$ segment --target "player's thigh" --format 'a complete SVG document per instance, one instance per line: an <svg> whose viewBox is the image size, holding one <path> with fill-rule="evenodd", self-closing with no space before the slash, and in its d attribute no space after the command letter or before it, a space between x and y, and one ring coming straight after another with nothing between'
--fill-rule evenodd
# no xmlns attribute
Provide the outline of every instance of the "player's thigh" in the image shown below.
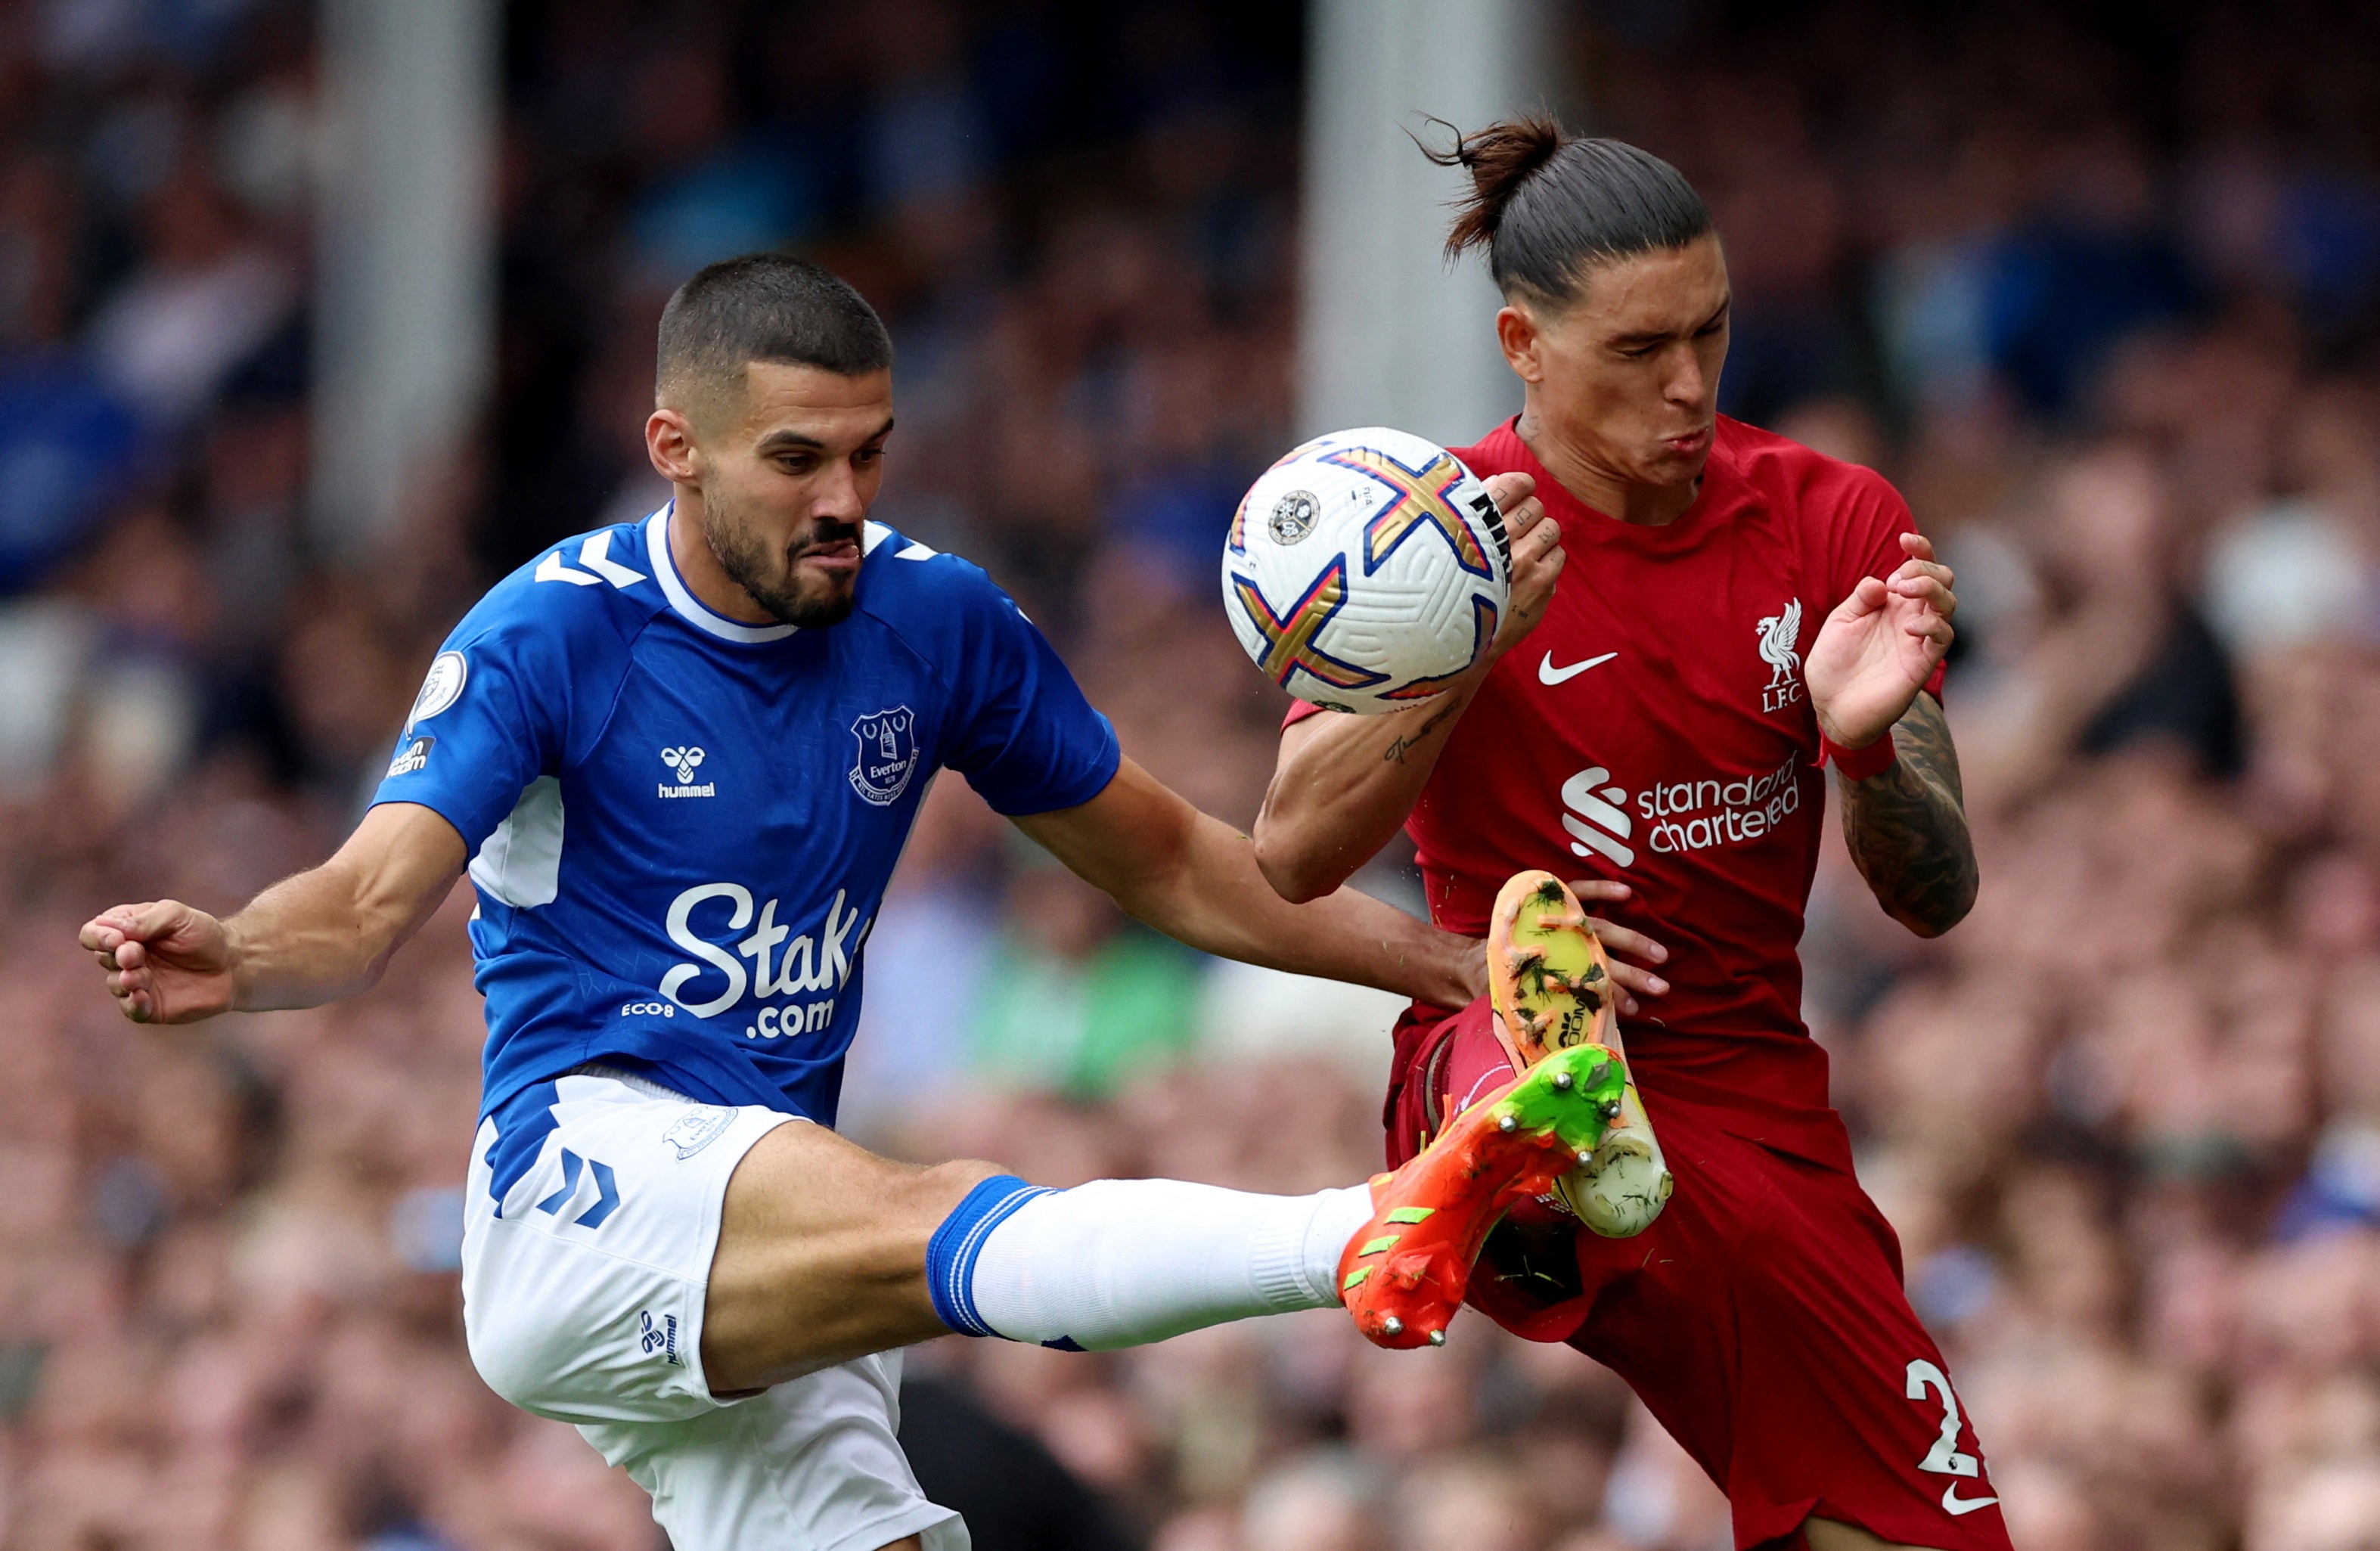
<svg viewBox="0 0 2380 1551"><path fill-rule="evenodd" d="M1802 1533L1809 1551L1933 1551L1926 1547L1915 1547L1884 1540L1855 1527L1815 1517L1804 1521Z"/></svg>
<svg viewBox="0 0 2380 1551"><path fill-rule="evenodd" d="M865 1353L892 1350L947 1333L928 1291L924 1259L930 1236L977 1183L998 1171L988 1163L964 1162L920 1167L878 1157L820 1126L784 1125L764 1136L745 1154L727 1184L717 1249L710 1267L701 1343L704 1369L721 1396L760 1387Z"/></svg>
<svg viewBox="0 0 2380 1551"><path fill-rule="evenodd" d="M576 1423L676 1421L717 1405L698 1358L704 1295L729 1176L747 1150L779 1128L811 1129L767 1109L707 1106L618 1073L578 1071L525 1089L482 1121L472 1154L465 1202L463 1278L466 1334L472 1360L490 1387L515 1404L552 1419Z"/></svg>
<svg viewBox="0 0 2380 1551"><path fill-rule="evenodd" d="M1728 1489L1744 1530L1744 1502L1768 1506L1757 1534L1783 1533L1804 1515L1822 1523L1811 1543L1846 1548L1904 1545L1955 1551L2007 1551L2010 1543L1979 1442L1954 1390L1943 1354L1911 1308L1900 1282L1892 1232L1855 1181L1841 1172L1774 1155L1764 1174L1777 1194L1743 1242L1737 1300L1741 1346L1734 1447ZM1851 1530L1873 1538L1842 1538Z"/></svg>
<svg viewBox="0 0 2380 1551"><path fill-rule="evenodd" d="M1581 1266L1597 1295L1588 1321L1572 1341L1625 1376L1658 1418L1728 1495L1742 1543L1786 1545L1810 1518L1855 1527L1877 1538L1838 1545L1931 1546L1948 1551L2005 1551L2007 1542L1979 1448L1957 1406L1941 1355L1902 1293L1889 1229L1848 1175L1688 1123L1664 1131L1678 1186L1668 1209L1641 1240L1582 1242Z"/></svg>
<svg viewBox="0 0 2380 1551"><path fill-rule="evenodd" d="M674 1423L581 1424L581 1435L612 1464L625 1470L651 1497L653 1516L677 1551L745 1551L750 1547L813 1547L822 1551L870 1551L906 1544L927 1551L964 1551L969 1537L956 1512L930 1501L919 1486L897 1439L902 1355L894 1351L855 1359Z"/></svg>
<svg viewBox="0 0 2380 1551"><path fill-rule="evenodd" d="M1732 1472L1743 1363L1739 1312L1745 1224L1760 1206L1759 1182L1725 1165L1742 1145L1682 1119L1658 1122L1676 1182L1670 1202L1647 1230L1633 1238L1609 1241L1580 1230L1573 1240L1589 1314L1569 1342L1624 1378L1663 1427L1723 1491Z"/></svg>

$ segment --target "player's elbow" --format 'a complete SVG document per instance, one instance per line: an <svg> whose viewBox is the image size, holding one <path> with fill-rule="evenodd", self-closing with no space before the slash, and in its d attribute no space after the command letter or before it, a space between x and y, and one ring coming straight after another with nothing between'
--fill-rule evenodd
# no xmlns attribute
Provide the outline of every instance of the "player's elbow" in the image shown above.
<svg viewBox="0 0 2380 1551"><path fill-rule="evenodd" d="M1336 891L1339 883L1321 872L1311 870L1302 871L1288 867L1264 867L1264 874L1276 893L1284 901L1293 904L1305 904L1324 897Z"/></svg>
<svg viewBox="0 0 2380 1551"><path fill-rule="evenodd" d="M1893 914L1909 930L1921 939L1931 939L1941 938L1966 918L1977 899L1977 878L1971 870L1928 899L1911 902Z"/></svg>
<svg viewBox="0 0 2380 1551"><path fill-rule="evenodd" d="M1284 837L1260 820L1253 838L1256 860L1260 874L1280 897L1292 903L1303 904L1332 893L1344 880L1344 876L1332 868L1325 858Z"/></svg>

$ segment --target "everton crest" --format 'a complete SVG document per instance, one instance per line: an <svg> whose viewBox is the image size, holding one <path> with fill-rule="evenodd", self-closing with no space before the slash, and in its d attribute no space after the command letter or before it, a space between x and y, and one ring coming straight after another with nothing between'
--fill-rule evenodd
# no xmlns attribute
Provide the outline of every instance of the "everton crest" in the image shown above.
<svg viewBox="0 0 2380 1551"><path fill-rule="evenodd" d="M861 798L873 806L885 806L899 799L909 783L918 760L914 712L905 705L861 716L850 725L857 745L856 758L849 772L850 783Z"/></svg>

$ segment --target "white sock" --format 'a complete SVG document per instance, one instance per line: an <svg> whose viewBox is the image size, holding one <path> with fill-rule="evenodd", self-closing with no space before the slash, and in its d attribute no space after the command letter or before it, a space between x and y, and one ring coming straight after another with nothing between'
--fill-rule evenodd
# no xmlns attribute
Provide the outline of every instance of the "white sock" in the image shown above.
<svg viewBox="0 0 2380 1551"><path fill-rule="evenodd" d="M1041 1191L1010 1178L985 1182L937 1233L928 1267L938 1307L953 1328L1024 1341L1100 1350L1147 1343L1228 1320L1336 1304L1337 1267L1349 1240L1366 1224L1373 1209L1368 1187L1359 1186L1297 1197L1256 1194L1168 1180L1106 1180L1064 1191Z"/></svg>

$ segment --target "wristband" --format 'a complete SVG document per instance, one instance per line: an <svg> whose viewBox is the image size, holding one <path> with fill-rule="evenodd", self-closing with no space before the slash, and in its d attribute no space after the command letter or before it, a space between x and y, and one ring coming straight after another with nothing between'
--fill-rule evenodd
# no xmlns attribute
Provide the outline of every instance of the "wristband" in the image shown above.
<svg viewBox="0 0 2380 1551"><path fill-rule="evenodd" d="M1832 763L1840 777L1847 781L1863 781L1882 773L1897 761L1897 752L1891 733L1889 729L1873 744L1858 749L1845 747L1821 733L1818 764Z"/></svg>

